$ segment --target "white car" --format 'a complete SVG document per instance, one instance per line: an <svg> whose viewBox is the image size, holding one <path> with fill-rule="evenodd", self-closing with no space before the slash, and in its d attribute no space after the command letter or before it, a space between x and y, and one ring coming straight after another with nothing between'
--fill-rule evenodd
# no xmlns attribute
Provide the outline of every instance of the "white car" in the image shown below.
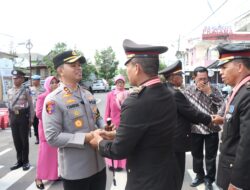
<svg viewBox="0 0 250 190"><path fill-rule="evenodd" d="M105 79L98 79L94 81L92 85L92 90L95 92L101 91L105 92L109 91L109 85Z"/></svg>

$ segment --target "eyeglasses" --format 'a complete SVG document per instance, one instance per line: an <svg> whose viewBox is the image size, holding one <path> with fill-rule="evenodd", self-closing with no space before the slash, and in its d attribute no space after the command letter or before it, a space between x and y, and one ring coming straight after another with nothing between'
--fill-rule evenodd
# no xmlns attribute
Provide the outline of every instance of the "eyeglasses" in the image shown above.
<svg viewBox="0 0 250 190"><path fill-rule="evenodd" d="M60 83L57 81L51 81L50 85L51 83L51 85Z"/></svg>

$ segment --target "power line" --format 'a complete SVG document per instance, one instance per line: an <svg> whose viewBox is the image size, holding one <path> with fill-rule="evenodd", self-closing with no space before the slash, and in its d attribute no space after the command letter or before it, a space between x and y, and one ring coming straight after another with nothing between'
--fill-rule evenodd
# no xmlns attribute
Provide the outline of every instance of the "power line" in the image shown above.
<svg viewBox="0 0 250 190"><path fill-rule="evenodd" d="M198 28L201 26L212 16L225 5L228 1L229 0L226 0L213 12L204 20L189 32L186 36L188 36L192 33Z"/></svg>
<svg viewBox="0 0 250 190"><path fill-rule="evenodd" d="M248 13L250 13L250 10L247 11L243 13L231 20L226 22L224 25L226 25L233 22L233 21L238 19L239 18L240 18Z"/></svg>

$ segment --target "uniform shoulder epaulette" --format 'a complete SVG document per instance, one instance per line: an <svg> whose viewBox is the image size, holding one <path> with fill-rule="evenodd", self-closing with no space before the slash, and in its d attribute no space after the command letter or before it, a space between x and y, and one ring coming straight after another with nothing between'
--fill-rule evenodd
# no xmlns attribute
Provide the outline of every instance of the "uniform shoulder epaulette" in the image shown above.
<svg viewBox="0 0 250 190"><path fill-rule="evenodd" d="M129 90L129 92L131 95L134 94L140 94L145 88L145 86L141 86L137 87L133 87L133 88Z"/></svg>
<svg viewBox="0 0 250 190"><path fill-rule="evenodd" d="M250 90L250 82L249 80L246 84L247 91L248 90Z"/></svg>

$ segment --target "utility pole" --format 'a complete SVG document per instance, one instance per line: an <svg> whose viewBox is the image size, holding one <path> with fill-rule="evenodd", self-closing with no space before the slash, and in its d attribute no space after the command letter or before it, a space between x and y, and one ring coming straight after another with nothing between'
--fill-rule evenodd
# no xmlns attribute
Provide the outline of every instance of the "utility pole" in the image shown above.
<svg viewBox="0 0 250 190"><path fill-rule="evenodd" d="M29 74L30 82L31 87L32 86L32 82L31 78L32 74L31 59L31 50L33 46L33 44L32 44L30 39L29 39L26 44L26 48L28 49L29 58L29 62L30 76Z"/></svg>

